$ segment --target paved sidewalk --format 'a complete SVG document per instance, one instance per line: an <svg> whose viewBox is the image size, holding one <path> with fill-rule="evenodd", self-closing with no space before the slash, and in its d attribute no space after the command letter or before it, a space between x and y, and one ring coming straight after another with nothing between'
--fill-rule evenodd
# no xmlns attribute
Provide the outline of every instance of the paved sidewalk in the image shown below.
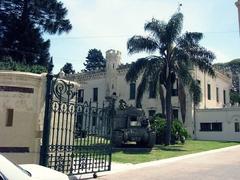
<svg viewBox="0 0 240 180"><path fill-rule="evenodd" d="M175 180L173 179L184 180L214 180L212 179L221 180L225 180L240 179L240 145L225 148L187 155L166 159L144 163L134 165L132 164L127 164L113 163L112 170L111 172L98 173L98 179L107 180L112 180L110 179L118 180L122 179L129 180L127 179L135 180L133 179L140 180L150 179L153 180L157 179L166 180ZM93 175L85 175L80 177L83 179L91 179Z"/></svg>

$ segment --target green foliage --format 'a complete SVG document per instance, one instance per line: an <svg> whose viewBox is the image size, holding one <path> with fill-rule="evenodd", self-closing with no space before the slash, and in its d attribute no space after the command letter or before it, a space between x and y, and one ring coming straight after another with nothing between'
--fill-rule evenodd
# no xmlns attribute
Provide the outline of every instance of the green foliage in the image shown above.
<svg viewBox="0 0 240 180"><path fill-rule="evenodd" d="M101 70L105 69L106 65L106 61L103 56L101 50L94 49L90 49L88 52L88 56L86 58L86 63L84 63L85 68L84 71L86 72L88 71Z"/></svg>
<svg viewBox="0 0 240 180"><path fill-rule="evenodd" d="M173 120L172 122L171 131L171 144L174 144L180 141L183 143L185 142L185 139L189 137L187 130L184 127L181 121L177 120ZM157 135L156 142L158 144L162 144L164 143L165 131L166 124L166 120L162 118L157 115L152 119L151 124L151 128L153 128L156 132L156 137Z"/></svg>
<svg viewBox="0 0 240 180"><path fill-rule="evenodd" d="M65 74L74 74L75 72L75 70L73 70L73 67L71 63L66 63L63 67L62 69Z"/></svg>
<svg viewBox="0 0 240 180"><path fill-rule="evenodd" d="M238 74L240 74L240 59L235 59L231 61L226 63L218 63L214 64L214 67L219 70L222 70L226 72L231 72L232 74L232 78L233 90L237 92L240 92L239 86L240 82L239 81Z"/></svg>
<svg viewBox="0 0 240 180"><path fill-rule="evenodd" d="M231 104L238 103L240 103L240 94L238 92L230 91L230 100Z"/></svg>
<svg viewBox="0 0 240 180"><path fill-rule="evenodd" d="M44 40L42 36L44 32L45 33L56 34L56 33L60 34L64 32L69 32L72 27L69 20L65 18L67 14L67 9L63 7L63 3L56 0L47 1L45 0L5 0L1 3L0 14L0 58L11 57L13 61L20 62L26 64L32 65L36 64L40 65L47 66L49 59L49 54L50 40Z"/></svg>
<svg viewBox="0 0 240 180"><path fill-rule="evenodd" d="M29 64L31 65L36 64L47 66L49 59L50 59L49 54L50 40L48 40L44 41L38 29L34 28L33 25L29 25L25 27L23 23L18 20L13 20L11 24L8 26L8 30L4 35L2 39L0 37L0 39L2 46L0 46L0 57L5 58L10 56L13 61Z"/></svg>
<svg viewBox="0 0 240 180"><path fill-rule="evenodd" d="M46 72L47 72L47 71L46 67L39 65L28 65L20 63L19 63L12 61L7 61L9 62L3 61L2 63L0 60L0 70L10 70L14 71L29 72L39 74Z"/></svg>

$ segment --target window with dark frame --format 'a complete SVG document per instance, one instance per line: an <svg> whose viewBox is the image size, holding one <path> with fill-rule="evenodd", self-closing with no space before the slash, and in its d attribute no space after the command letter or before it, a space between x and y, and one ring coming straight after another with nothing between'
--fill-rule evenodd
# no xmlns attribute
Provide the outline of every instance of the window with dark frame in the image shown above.
<svg viewBox="0 0 240 180"><path fill-rule="evenodd" d="M150 81L149 84L149 98L156 98L156 88L154 86L154 82Z"/></svg>
<svg viewBox="0 0 240 180"><path fill-rule="evenodd" d="M13 125L13 119L14 113L14 109L7 109L7 116L6 123L6 127L12 127Z"/></svg>
<svg viewBox="0 0 240 180"><path fill-rule="evenodd" d="M212 123L212 127L211 130L214 131L222 131L222 123L216 122L218 123Z"/></svg>
<svg viewBox="0 0 240 180"><path fill-rule="evenodd" d="M174 84L176 87L174 88L173 86L172 91L172 96L178 96L178 80L177 78Z"/></svg>
<svg viewBox="0 0 240 180"><path fill-rule="evenodd" d="M219 102L219 89L220 88L216 87L216 101Z"/></svg>
<svg viewBox="0 0 240 180"><path fill-rule="evenodd" d="M209 84L207 84L208 96L208 100L211 100L211 85Z"/></svg>
<svg viewBox="0 0 240 180"><path fill-rule="evenodd" d="M240 132L240 123L239 122L235 122L234 124L235 128L235 132Z"/></svg>
<svg viewBox="0 0 240 180"><path fill-rule="evenodd" d="M222 123L220 122L216 122L212 123L200 123L200 131L222 131Z"/></svg>
<svg viewBox="0 0 240 180"><path fill-rule="evenodd" d="M226 90L223 90L223 103L226 104Z"/></svg>
<svg viewBox="0 0 240 180"><path fill-rule="evenodd" d="M135 99L136 93L136 84L137 83L133 82L131 83L130 84L130 99Z"/></svg>
<svg viewBox="0 0 240 180"><path fill-rule="evenodd" d="M172 111L173 115L172 113L173 119L178 119L178 109L173 109Z"/></svg>
<svg viewBox="0 0 240 180"><path fill-rule="evenodd" d="M200 123L200 131L211 131L211 123Z"/></svg>
<svg viewBox="0 0 240 180"><path fill-rule="evenodd" d="M153 117L155 115L156 111L157 110L150 110L148 111L149 117Z"/></svg>
<svg viewBox="0 0 240 180"><path fill-rule="evenodd" d="M197 82L201 90L201 81L197 79ZM200 101L202 101L202 96L203 96L201 92L200 97Z"/></svg>
<svg viewBox="0 0 240 180"><path fill-rule="evenodd" d="M98 88L93 88L93 102L97 102L98 100Z"/></svg>
<svg viewBox="0 0 240 180"><path fill-rule="evenodd" d="M84 89L80 89L79 91L78 89L78 101L79 103L83 103L84 101Z"/></svg>

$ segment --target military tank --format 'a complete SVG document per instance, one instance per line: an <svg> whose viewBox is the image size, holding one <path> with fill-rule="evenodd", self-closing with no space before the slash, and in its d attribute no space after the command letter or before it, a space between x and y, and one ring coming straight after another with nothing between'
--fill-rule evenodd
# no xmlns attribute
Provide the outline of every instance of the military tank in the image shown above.
<svg viewBox="0 0 240 180"><path fill-rule="evenodd" d="M114 119L113 125L112 142L115 147L120 147L124 144L128 142L136 142L137 145L141 147L146 147L151 148L153 147L155 143L156 135L154 131L150 128L150 124L148 119L146 117L143 110L135 107L125 107L127 108L115 110L117 111L116 112Z"/></svg>

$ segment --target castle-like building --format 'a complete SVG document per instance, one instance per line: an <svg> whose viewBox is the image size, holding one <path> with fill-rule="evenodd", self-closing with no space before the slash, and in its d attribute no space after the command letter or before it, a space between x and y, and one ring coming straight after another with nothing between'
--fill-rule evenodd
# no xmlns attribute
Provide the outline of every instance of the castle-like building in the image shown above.
<svg viewBox="0 0 240 180"><path fill-rule="evenodd" d="M79 83L80 87L79 93L80 101L89 101L101 103L106 100L105 98L114 94L117 98L117 102L122 99L129 105L135 106L136 101L135 103L137 88L140 82L141 78L137 78L136 82L126 83L125 76L129 68L129 65L121 65L121 52L116 50L108 50L106 53L106 66L105 70L100 70L89 72L84 72L70 75L66 78ZM216 77L212 77L196 68L193 68L192 72L192 76L198 81L201 87L202 93L201 101L197 108L200 109L217 108L221 108L229 103L229 92L232 86L231 77L225 74L216 71ZM152 116L156 113L161 113L161 106L160 99L157 94L155 94L151 91L146 91L143 97L142 102L142 108L144 109L146 116ZM192 99L188 92L186 95L186 118L185 125L191 134L193 132L194 122L193 116L194 112ZM181 119L180 104L178 99L177 92L178 85L179 84L175 83L173 89L172 98L173 114L174 118ZM120 103L116 103L117 107Z"/></svg>

